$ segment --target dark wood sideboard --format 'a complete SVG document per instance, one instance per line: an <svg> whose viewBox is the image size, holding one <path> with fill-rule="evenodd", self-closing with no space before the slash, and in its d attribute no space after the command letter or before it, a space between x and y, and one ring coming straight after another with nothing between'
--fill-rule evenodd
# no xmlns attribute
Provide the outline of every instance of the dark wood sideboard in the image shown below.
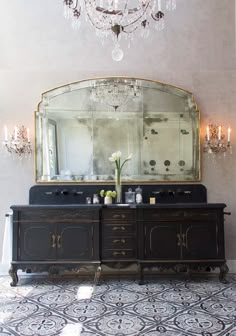
<svg viewBox="0 0 236 336"><path fill-rule="evenodd" d="M9 273L12 278L11 286L16 286L18 280L17 271L20 269L26 272L37 272L46 271L50 273L57 273L66 270L78 272L80 268L84 266L94 268L95 278L99 277L102 265L129 264L135 263L138 267L138 275L141 285L144 280L145 270L155 266L161 270L172 269L179 271L199 271L218 267L220 271L219 276L220 281L225 282L228 269L225 258L224 235L224 209L226 205L222 203L192 202L172 202L166 203L161 201L154 205L145 203L141 204L119 205L115 204L108 206L101 204L32 204L20 206L12 205L13 215L13 257ZM177 193L178 186L172 186L172 191ZM47 197L52 194L50 190L45 192ZM157 196L161 193L155 190ZM185 187L190 191L191 187ZM168 185L168 196L170 188Z"/></svg>

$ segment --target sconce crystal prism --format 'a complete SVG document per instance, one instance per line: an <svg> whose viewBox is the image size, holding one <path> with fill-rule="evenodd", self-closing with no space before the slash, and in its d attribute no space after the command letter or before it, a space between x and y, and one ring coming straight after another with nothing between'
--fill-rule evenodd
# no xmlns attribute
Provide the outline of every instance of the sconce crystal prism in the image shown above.
<svg viewBox="0 0 236 336"><path fill-rule="evenodd" d="M222 127L214 124L207 125L205 139L203 150L209 154L226 153L228 150L231 154L232 152L232 147L230 139L231 135L231 129L232 128L228 127L227 132L227 137L225 134Z"/></svg>
<svg viewBox="0 0 236 336"><path fill-rule="evenodd" d="M29 128L25 128L24 126L15 126L14 131L14 132L10 137L8 140L8 130L6 125L4 128L4 141L2 142L3 146L8 153L13 155L21 159L24 158L28 158L31 156L32 152L32 148L30 140L29 132Z"/></svg>

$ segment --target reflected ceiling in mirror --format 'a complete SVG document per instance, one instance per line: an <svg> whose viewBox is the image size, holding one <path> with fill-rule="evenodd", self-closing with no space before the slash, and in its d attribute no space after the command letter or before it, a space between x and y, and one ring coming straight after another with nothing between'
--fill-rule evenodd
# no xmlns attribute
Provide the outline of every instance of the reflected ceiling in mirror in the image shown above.
<svg viewBox="0 0 236 336"><path fill-rule="evenodd" d="M157 181L196 181L200 180L199 157L199 113L191 93L179 88L159 82L134 78L118 77L108 77L81 81L65 85L43 93L36 115L36 182L103 182L114 181L114 166L108 159L113 152L121 151L124 159L132 152L132 158L124 167L122 171L122 181L130 183Z"/></svg>

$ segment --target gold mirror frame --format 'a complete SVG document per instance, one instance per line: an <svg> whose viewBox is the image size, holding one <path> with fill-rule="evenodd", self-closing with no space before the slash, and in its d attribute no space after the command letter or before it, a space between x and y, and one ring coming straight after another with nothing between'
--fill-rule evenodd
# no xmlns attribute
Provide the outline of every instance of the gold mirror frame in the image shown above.
<svg viewBox="0 0 236 336"><path fill-rule="evenodd" d="M124 167L122 171L122 181L130 184L160 182L187 182L200 181L200 153L199 134L200 114L191 92L163 83L146 79L122 77L106 77L79 81L58 87L43 93L35 115L36 153L35 159L36 175L36 183L114 183L114 166L108 159L112 153L121 150L123 161L131 152L134 156Z"/></svg>

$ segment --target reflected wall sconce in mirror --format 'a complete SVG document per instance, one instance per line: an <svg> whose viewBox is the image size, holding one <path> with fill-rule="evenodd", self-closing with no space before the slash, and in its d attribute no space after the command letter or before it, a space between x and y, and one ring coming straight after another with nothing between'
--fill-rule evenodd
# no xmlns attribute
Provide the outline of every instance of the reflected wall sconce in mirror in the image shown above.
<svg viewBox="0 0 236 336"><path fill-rule="evenodd" d="M130 46L130 42L134 39L134 36L138 33L144 38L148 37L150 33L150 26L154 23L155 30L160 31L164 29L164 18L166 14L166 11L174 11L176 8L176 0L137 0L133 1L125 0L121 1L115 0L63 0L64 8L64 15L66 19L71 19L73 29L78 29L83 21L81 18L83 13L85 17L85 21L88 21L95 28L96 34L104 44L105 39L110 38L114 44L114 48L112 51L112 59L116 61L120 61L123 59L124 53L120 46L123 40L128 41L128 46Z"/></svg>
<svg viewBox="0 0 236 336"><path fill-rule="evenodd" d="M227 151L231 154L232 153L231 136L231 128L229 127L228 126L227 131L228 132L224 133L224 129L219 125L220 126L213 124L209 124L206 128L206 132L204 146L203 151L209 154L211 154L226 153Z"/></svg>
<svg viewBox="0 0 236 336"><path fill-rule="evenodd" d="M18 159L26 158L30 158L32 153L32 148L30 140L30 133L29 128L25 128L24 126L15 126L13 134L12 133L9 137L8 134L8 130L7 126L4 126L4 140L2 143L7 153L11 154L15 157L20 158Z"/></svg>

